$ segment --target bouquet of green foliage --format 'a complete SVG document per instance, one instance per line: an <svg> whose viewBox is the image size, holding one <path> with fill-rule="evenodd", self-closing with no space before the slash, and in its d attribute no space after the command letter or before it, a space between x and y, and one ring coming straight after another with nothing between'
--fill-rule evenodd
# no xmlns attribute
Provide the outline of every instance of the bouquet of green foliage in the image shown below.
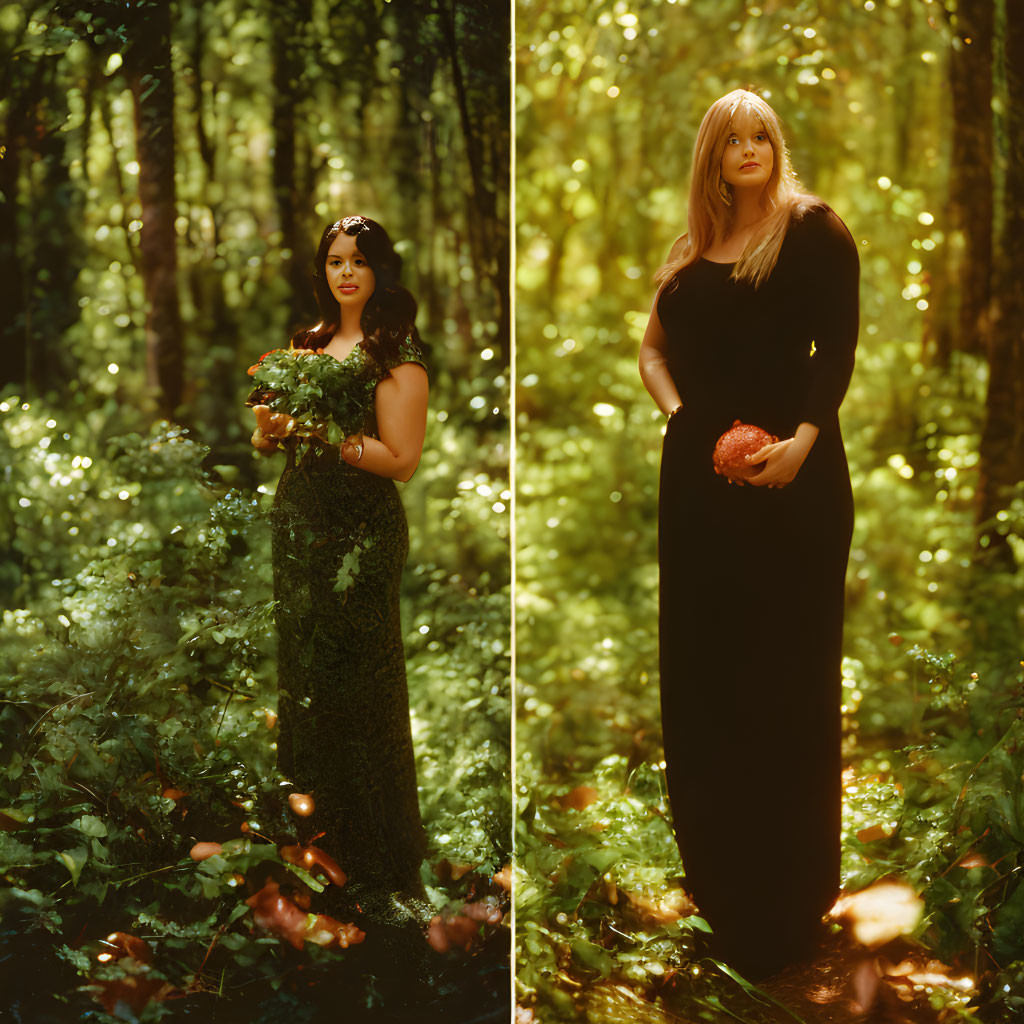
<svg viewBox="0 0 1024 1024"><path fill-rule="evenodd" d="M312 443L314 439L333 444L341 439L341 431L331 419L331 395L338 392L342 371L341 362L319 349L290 348L270 350L246 371L254 378L254 388L245 402L254 409L258 423L252 442L261 450L269 450L275 447L277 441L290 436Z"/></svg>

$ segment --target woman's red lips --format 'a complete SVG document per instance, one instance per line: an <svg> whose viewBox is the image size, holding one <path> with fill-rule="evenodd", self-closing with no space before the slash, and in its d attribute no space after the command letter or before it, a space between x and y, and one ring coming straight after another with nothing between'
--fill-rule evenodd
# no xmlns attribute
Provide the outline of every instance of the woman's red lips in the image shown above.
<svg viewBox="0 0 1024 1024"><path fill-rule="evenodd" d="M747 167L759 167L760 165L756 162L751 161L746 163L741 166L741 170Z"/></svg>

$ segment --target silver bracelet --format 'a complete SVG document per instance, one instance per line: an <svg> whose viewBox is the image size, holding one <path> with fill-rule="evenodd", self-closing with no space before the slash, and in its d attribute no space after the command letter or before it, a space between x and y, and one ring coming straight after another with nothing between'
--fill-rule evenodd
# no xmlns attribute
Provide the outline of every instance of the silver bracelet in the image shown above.
<svg viewBox="0 0 1024 1024"><path fill-rule="evenodd" d="M346 445L356 449L357 454L355 463L360 462L363 454L364 446L364 438L362 434L353 434L346 437L342 443L342 448ZM358 440L353 440L353 438L358 438Z"/></svg>

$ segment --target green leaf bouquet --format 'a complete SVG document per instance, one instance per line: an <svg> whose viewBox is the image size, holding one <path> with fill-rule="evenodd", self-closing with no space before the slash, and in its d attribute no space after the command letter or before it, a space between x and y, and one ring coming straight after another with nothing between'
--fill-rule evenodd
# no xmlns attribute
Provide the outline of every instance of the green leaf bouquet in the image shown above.
<svg viewBox="0 0 1024 1024"><path fill-rule="evenodd" d="M319 349L288 348L271 350L246 371L254 378L254 386L245 402L254 409L258 425L252 439L258 448L264 439L268 447L273 447L277 441L289 437L312 443L316 440L333 444L341 440L341 432L332 419L332 395L337 395L342 387L342 363Z"/></svg>

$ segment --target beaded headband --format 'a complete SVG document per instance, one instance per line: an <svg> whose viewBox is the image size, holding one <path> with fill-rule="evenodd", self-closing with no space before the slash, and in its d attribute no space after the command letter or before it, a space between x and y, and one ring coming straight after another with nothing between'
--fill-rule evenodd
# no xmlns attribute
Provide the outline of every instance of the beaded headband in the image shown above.
<svg viewBox="0 0 1024 1024"><path fill-rule="evenodd" d="M361 232L369 229L368 219L361 215L352 215L344 218L336 222L333 226L335 230L339 229L345 233L351 235L356 235Z"/></svg>

